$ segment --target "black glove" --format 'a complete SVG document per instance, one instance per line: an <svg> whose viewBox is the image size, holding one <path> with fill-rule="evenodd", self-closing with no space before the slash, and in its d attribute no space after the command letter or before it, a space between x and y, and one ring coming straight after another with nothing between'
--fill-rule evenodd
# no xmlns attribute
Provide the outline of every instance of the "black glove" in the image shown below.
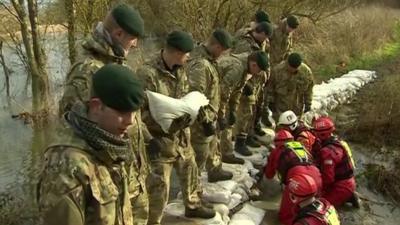
<svg viewBox="0 0 400 225"><path fill-rule="evenodd" d="M253 95L253 90L251 85L250 84L246 84L243 88L242 93L244 94L242 95L249 96Z"/></svg>
<svg viewBox="0 0 400 225"><path fill-rule="evenodd" d="M172 134L189 126L190 124L191 118L190 114L186 113L185 114L173 120L168 131L169 134Z"/></svg>
<svg viewBox="0 0 400 225"><path fill-rule="evenodd" d="M262 114L261 119L262 117L262 122L263 122L265 126L270 127L272 127L272 124L270 120L269 121L269 117L270 115L269 110L264 110L266 111Z"/></svg>
<svg viewBox="0 0 400 225"><path fill-rule="evenodd" d="M216 128L213 122L204 122L203 124L202 122L203 130L204 135L208 137L216 134Z"/></svg>
<svg viewBox="0 0 400 225"><path fill-rule="evenodd" d="M218 122L219 130L223 130L226 129L226 128L228 124L226 119L224 118L218 118Z"/></svg>
<svg viewBox="0 0 400 225"><path fill-rule="evenodd" d="M236 122L236 113L234 111L230 111L229 114L228 122L230 126L234 125Z"/></svg>
<svg viewBox="0 0 400 225"><path fill-rule="evenodd" d="M309 112L311 109L311 105L305 105L304 112L305 113Z"/></svg>
<svg viewBox="0 0 400 225"><path fill-rule="evenodd" d="M162 148L162 145L158 139L154 138L150 140L147 146L147 149L148 155L151 160L158 159Z"/></svg>

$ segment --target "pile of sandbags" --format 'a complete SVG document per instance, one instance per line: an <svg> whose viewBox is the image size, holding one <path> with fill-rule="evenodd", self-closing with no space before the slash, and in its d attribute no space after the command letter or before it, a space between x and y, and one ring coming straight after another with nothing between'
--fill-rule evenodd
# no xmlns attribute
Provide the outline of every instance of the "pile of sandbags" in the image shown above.
<svg viewBox="0 0 400 225"><path fill-rule="evenodd" d="M338 105L349 102L349 101L354 95L358 90L366 84L372 81L377 77L375 71L359 70L355 70L338 78L331 79L318 85L315 85L313 89L313 96L312 107L313 111L320 112L327 112L337 107Z"/></svg>

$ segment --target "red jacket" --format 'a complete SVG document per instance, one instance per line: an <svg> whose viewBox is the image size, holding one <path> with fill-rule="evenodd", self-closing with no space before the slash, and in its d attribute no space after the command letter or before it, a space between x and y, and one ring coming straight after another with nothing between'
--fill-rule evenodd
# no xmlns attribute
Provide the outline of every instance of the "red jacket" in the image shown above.
<svg viewBox="0 0 400 225"><path fill-rule="evenodd" d="M330 144L322 144L322 147L317 154L317 162L321 172L323 184L323 191L331 190L335 185L340 184L346 185L352 183L350 180L354 180L353 168L351 164L350 159L347 154L345 149L335 142L337 144L328 143Z"/></svg>

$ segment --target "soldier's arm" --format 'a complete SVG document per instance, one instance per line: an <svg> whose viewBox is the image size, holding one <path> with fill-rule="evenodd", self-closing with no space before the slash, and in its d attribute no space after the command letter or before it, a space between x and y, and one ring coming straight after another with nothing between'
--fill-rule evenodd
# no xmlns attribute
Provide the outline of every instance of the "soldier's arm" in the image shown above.
<svg viewBox="0 0 400 225"><path fill-rule="evenodd" d="M66 111L70 110L73 104L77 102L83 102L88 100L90 96L91 77L100 67L91 62L83 62L77 63L73 65L70 71L67 76L64 92L62 97L59 103L59 115L62 116Z"/></svg>
<svg viewBox="0 0 400 225"><path fill-rule="evenodd" d="M251 45L246 39L242 38L240 39L239 39L235 45L234 50L233 48L233 53L238 54L251 51Z"/></svg>
<svg viewBox="0 0 400 225"><path fill-rule="evenodd" d="M86 200L85 191L86 186L82 182L76 175L80 173L81 167L78 166L79 163L74 160L67 158L60 157L60 155L55 154L51 154L46 158L45 167L42 173L40 181L38 185L38 203L44 225L85 225L85 208Z"/></svg>
<svg viewBox="0 0 400 225"><path fill-rule="evenodd" d="M233 63L226 67L222 72L225 74L221 74L222 79L221 80L221 96L220 113L219 117L224 117L226 116L226 112L228 109L230 99L233 94L234 88L240 85L242 72L239 65Z"/></svg>
<svg viewBox="0 0 400 225"><path fill-rule="evenodd" d="M308 80L308 84L305 90L304 99L305 108L306 110L310 110L311 108L313 95L314 79L311 71L308 71L308 77L307 75Z"/></svg>
<svg viewBox="0 0 400 225"><path fill-rule="evenodd" d="M265 90L265 107L269 107L269 106L274 104L275 100L274 98L275 86L275 78L277 74L276 75L276 70L272 70L272 71L267 82L266 81Z"/></svg>
<svg viewBox="0 0 400 225"><path fill-rule="evenodd" d="M201 59L198 60L191 61L187 68L187 72L190 91L198 91L204 94L206 94L207 84L209 79L208 76L207 69L203 62L202 62ZM212 96L206 96L209 98Z"/></svg>

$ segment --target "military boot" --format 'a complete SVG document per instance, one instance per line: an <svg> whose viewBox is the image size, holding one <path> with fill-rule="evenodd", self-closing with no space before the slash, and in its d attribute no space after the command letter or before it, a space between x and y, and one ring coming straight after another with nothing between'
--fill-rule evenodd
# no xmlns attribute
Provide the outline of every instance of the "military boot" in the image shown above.
<svg viewBox="0 0 400 225"><path fill-rule="evenodd" d="M252 154L252 153L247 147L245 142L246 140L246 136L244 136L238 135L236 138L235 145L234 150L244 156L251 156Z"/></svg>
<svg viewBox="0 0 400 225"><path fill-rule="evenodd" d="M209 219L213 218L216 214L215 210L202 206L199 207L194 209L191 209L187 207L185 207L185 216L190 218L194 218L194 217L198 218Z"/></svg>
<svg viewBox="0 0 400 225"><path fill-rule="evenodd" d="M354 192L352 196L352 197L347 201L351 203L353 207L358 209L359 207L360 209L360 200L357 192Z"/></svg>
<svg viewBox="0 0 400 225"><path fill-rule="evenodd" d="M241 164L243 165L245 161L243 160L244 159L238 158L232 154L227 154L229 155L222 155L222 162L230 164Z"/></svg>
<svg viewBox="0 0 400 225"><path fill-rule="evenodd" d="M212 170L208 172L208 182L214 182L228 180L232 179L233 175L231 172L225 171L220 167L219 168Z"/></svg>
<svg viewBox="0 0 400 225"><path fill-rule="evenodd" d="M254 136L250 135L248 135L246 141L246 145L251 147L256 148L261 147L261 144L256 141Z"/></svg>

